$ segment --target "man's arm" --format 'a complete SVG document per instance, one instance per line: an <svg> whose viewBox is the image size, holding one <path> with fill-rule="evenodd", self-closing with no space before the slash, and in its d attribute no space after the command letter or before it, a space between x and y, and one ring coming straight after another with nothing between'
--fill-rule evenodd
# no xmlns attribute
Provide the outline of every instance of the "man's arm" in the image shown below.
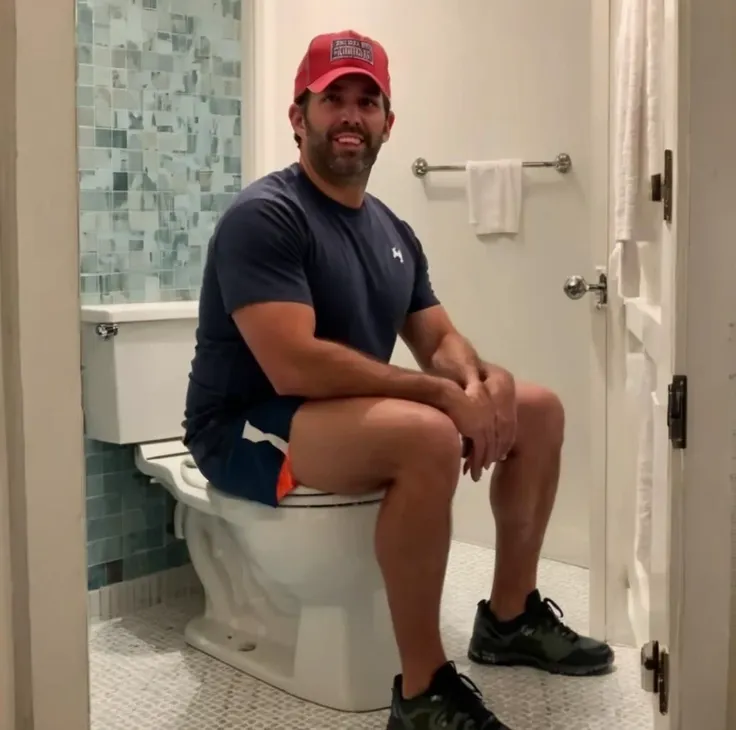
<svg viewBox="0 0 736 730"><path fill-rule="evenodd" d="M488 418L493 413L493 435L484 447L465 442L465 455L470 458L463 469L474 471L476 481L480 473L481 464L489 465L489 461L505 457L513 445L516 434L516 409L515 386L513 376L503 368L482 361L468 340L456 330L445 310L439 304L416 312L408 317L402 336L418 362L424 370L455 382L473 398L481 398L480 402L486 403L489 395L492 408L488 410Z"/></svg>
<svg viewBox="0 0 736 730"><path fill-rule="evenodd" d="M487 375L486 367L469 341L457 331L445 309L438 304L413 313L408 317L401 335L420 366L425 372L451 379L463 388L474 382L483 381Z"/></svg>
<svg viewBox="0 0 736 730"><path fill-rule="evenodd" d="M221 223L214 245L214 260L225 307L277 393L315 399L350 397L390 397L423 402L446 412L463 392L445 379L396 367L380 362L342 345L315 338L315 317L303 264L303 236L288 216L269 209L264 201L253 201L232 212Z"/></svg>
<svg viewBox="0 0 736 730"><path fill-rule="evenodd" d="M313 309L305 305L268 302L247 306L234 312L233 318L246 341L279 394L305 397L311 399L322 399L346 397L390 397L422 402L442 410L448 410L453 392L445 379L382 363L341 344L314 337L315 322Z"/></svg>
<svg viewBox="0 0 736 730"><path fill-rule="evenodd" d="M505 457L512 445L515 435L516 411L514 378L502 368L483 362L469 341L458 332L434 293L430 280L428 263L420 243L407 224L408 233L419 254L416 260L415 282L409 313L401 333L402 337L422 369L456 383L460 391L470 396L469 400L480 406L486 415L486 437L468 438L464 444L465 454L468 458L464 471L471 470L474 479L478 480L482 464L488 467L494 458ZM493 408L488 407L489 396Z"/></svg>

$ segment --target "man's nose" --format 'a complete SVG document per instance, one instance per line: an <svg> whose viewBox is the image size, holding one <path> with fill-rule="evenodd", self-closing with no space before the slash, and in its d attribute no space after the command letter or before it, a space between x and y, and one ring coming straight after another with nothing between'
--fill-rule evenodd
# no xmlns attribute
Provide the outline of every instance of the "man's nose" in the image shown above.
<svg viewBox="0 0 736 730"><path fill-rule="evenodd" d="M344 124L357 125L360 121L361 118L359 106L356 104L344 104L341 110L341 122Z"/></svg>

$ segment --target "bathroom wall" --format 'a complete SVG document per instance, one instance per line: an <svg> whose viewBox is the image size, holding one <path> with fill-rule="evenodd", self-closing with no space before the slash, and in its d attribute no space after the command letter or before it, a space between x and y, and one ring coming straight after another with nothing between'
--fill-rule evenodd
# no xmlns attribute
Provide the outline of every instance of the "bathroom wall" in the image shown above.
<svg viewBox="0 0 736 730"><path fill-rule="evenodd" d="M198 298L205 248L218 216L241 186L241 2L234 0L76 0L80 282L82 304L182 300ZM150 486L134 469L132 450L86 440L87 497L88 585L92 589L181 565L188 560L185 544L171 536L172 501L162 489Z"/></svg>
<svg viewBox="0 0 736 730"><path fill-rule="evenodd" d="M589 565L589 507L594 487L604 482L602 460L593 465L591 440L601 439L605 429L591 423L592 378L601 372L590 353L591 331L602 332L585 301L574 303L566 298L561 287L570 274L594 275L595 266L605 262L605 217L593 215L600 180L591 153L594 134L591 110L592 3L550 3L545 0L464 0L451 13L443 0L355 3L333 0L265 0L259 3L261 24L257 50L259 95L255 104L258 171L266 172L295 161L296 153L287 113L296 68L312 35L351 27L384 43L390 57L396 123L371 175L369 189L412 224L428 253L434 285L458 325L487 358L511 368L519 378L540 383L557 391L567 406L567 439L562 484L544 555L579 565ZM551 169L524 169L524 198L521 231L515 236L476 236L469 225L463 173L437 172L420 181L411 174L412 161L421 156L436 164L458 163L470 159L516 158L545 161L563 152L573 155L573 172L565 177ZM495 544L494 522L489 509L487 483L476 484L468 477L462 481L455 503L455 535L458 540L491 546ZM414 364L409 352L399 343L393 362L406 366ZM605 397L602 377L598 378L600 398ZM558 349L566 353L565 359L552 356Z"/></svg>

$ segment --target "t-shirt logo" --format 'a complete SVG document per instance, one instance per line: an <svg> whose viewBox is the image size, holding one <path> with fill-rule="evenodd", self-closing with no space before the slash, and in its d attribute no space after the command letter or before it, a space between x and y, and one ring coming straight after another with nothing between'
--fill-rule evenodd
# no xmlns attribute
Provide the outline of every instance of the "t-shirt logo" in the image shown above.
<svg viewBox="0 0 736 730"><path fill-rule="evenodd" d="M374 66L374 61L373 44L369 42L352 39L334 39L331 43L331 49L330 62L335 62L345 60L357 60Z"/></svg>
<svg viewBox="0 0 736 730"><path fill-rule="evenodd" d="M392 254L394 259L399 259L402 264L404 263L402 251L396 247L392 247Z"/></svg>

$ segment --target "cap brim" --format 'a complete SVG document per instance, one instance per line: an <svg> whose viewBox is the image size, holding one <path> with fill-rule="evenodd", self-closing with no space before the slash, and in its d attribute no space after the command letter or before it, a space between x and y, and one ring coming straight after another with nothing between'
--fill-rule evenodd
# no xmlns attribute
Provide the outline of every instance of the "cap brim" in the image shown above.
<svg viewBox="0 0 736 730"><path fill-rule="evenodd" d="M364 68L343 66L327 73L317 79L306 88L313 93L321 93L331 84L338 79L344 76L358 74L371 79L385 95L389 96L378 78Z"/></svg>

